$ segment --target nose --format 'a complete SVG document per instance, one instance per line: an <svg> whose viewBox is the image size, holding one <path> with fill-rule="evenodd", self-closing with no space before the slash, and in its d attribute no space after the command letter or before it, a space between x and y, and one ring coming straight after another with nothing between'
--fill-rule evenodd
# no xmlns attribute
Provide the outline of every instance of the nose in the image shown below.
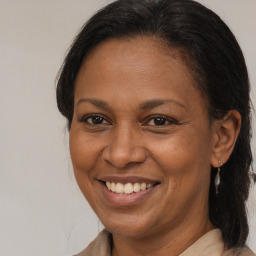
<svg viewBox="0 0 256 256"><path fill-rule="evenodd" d="M142 163L146 160L147 155L146 150L142 147L141 143L141 135L139 131L135 131L128 127L116 127L110 136L108 145L104 149L102 154L103 160L114 166L118 168L124 168L131 165L131 164Z"/></svg>

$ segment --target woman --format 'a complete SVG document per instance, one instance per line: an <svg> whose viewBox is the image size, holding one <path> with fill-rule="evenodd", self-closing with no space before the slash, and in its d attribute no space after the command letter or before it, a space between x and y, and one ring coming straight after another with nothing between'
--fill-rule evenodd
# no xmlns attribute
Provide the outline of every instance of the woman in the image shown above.
<svg viewBox="0 0 256 256"><path fill-rule="evenodd" d="M245 245L248 229L245 205L250 182L249 169L251 163L249 83L247 71L243 55L235 38L229 29L216 14L196 2L189 0L119 0L110 4L93 16L83 28L75 40L65 60L57 85L57 98L59 110L67 119L70 132L70 152L76 179L82 192L99 218L106 228L80 255L120 256L137 255L255 255Z"/></svg>

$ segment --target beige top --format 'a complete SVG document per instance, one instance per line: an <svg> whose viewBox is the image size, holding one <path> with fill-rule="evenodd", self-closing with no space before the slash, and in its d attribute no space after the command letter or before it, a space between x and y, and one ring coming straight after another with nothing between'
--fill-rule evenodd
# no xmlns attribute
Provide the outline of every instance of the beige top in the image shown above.
<svg viewBox="0 0 256 256"><path fill-rule="evenodd" d="M225 251L221 233L219 229L215 229L205 234L205 235L200 238L192 245L179 256L256 256L248 247L243 248L239 249L232 249L226 250ZM87 248L76 256L111 256L111 244L112 238L111 234L107 231L103 230L96 238L95 240L91 242Z"/></svg>

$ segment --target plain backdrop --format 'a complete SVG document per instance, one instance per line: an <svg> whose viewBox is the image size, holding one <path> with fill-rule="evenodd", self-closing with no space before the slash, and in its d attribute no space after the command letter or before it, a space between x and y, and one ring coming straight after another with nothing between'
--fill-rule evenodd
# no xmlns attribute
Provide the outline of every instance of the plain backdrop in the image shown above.
<svg viewBox="0 0 256 256"><path fill-rule="evenodd" d="M55 79L69 45L83 23L98 9L108 1L98 0L0 0L0 174L0 255L69 255L79 252L94 238L102 227L80 192L74 178L68 148L68 133L65 128L65 121L58 112L55 100ZM256 106L256 99L255 95L256 87L256 17L256 0L199 0L204 4L218 13L231 28L238 40L244 52L250 74L252 89L252 100ZM247 243L256 251L256 190L253 189L248 203L250 226L250 236Z"/></svg>

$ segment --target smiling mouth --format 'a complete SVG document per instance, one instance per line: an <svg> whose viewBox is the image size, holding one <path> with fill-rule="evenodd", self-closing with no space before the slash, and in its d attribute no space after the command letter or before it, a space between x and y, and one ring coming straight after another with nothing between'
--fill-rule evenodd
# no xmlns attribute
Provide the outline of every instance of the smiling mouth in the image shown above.
<svg viewBox="0 0 256 256"><path fill-rule="evenodd" d="M108 190L114 193L118 194L122 194L127 195L137 193L151 188L160 184L161 183L155 182L157 183L144 183L146 182L138 183L124 183L126 184L111 182L105 181L101 181L104 183Z"/></svg>

